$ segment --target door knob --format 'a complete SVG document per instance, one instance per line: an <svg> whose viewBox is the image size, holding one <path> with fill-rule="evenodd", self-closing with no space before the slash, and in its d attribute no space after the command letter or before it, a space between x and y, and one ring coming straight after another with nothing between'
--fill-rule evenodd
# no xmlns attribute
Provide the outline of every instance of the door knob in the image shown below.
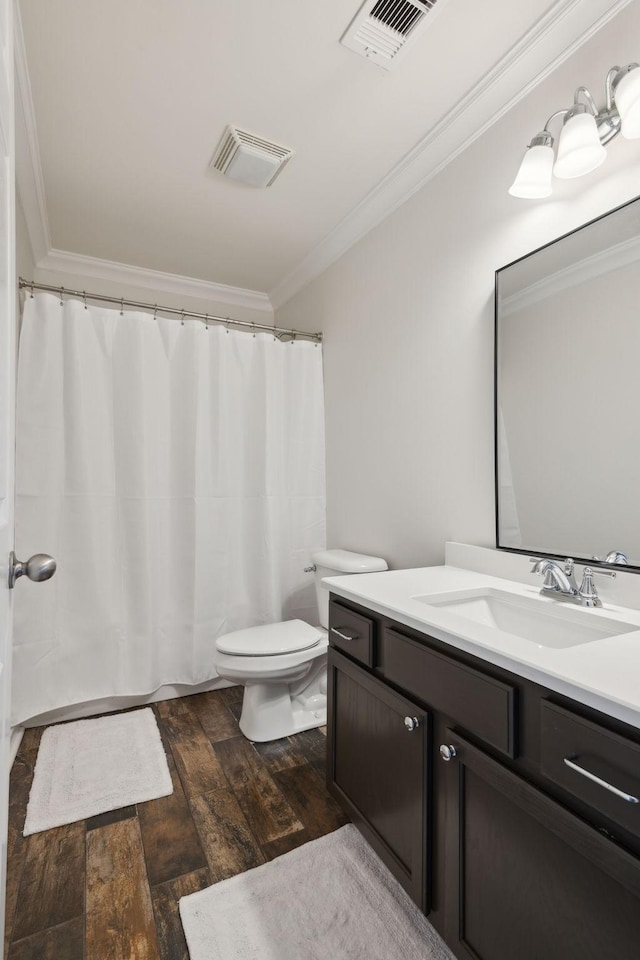
<svg viewBox="0 0 640 960"><path fill-rule="evenodd" d="M451 761L457 755L457 751L455 747L451 745L442 744L439 749L440 755L443 760L447 762Z"/></svg>
<svg viewBox="0 0 640 960"><path fill-rule="evenodd" d="M8 584L10 589L14 587L16 580L25 574L31 580L38 582L50 579L54 574L56 570L56 561L50 556L46 554L35 554L26 561L19 561L16 557L15 552L11 550L9 562Z"/></svg>

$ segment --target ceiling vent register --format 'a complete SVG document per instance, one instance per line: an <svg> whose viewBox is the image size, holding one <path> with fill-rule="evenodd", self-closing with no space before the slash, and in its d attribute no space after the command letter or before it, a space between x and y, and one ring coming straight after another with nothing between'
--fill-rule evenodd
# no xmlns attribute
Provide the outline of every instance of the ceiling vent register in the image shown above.
<svg viewBox="0 0 640 960"><path fill-rule="evenodd" d="M340 41L344 46L388 70L394 66L398 57L427 23L433 22L433 13L445 4L447 0L366 0L347 29ZM429 12L432 16L427 19Z"/></svg>
<svg viewBox="0 0 640 960"><path fill-rule="evenodd" d="M223 134L210 165L228 177L256 187L270 186L293 155L293 151L281 145L274 143L228 124Z"/></svg>

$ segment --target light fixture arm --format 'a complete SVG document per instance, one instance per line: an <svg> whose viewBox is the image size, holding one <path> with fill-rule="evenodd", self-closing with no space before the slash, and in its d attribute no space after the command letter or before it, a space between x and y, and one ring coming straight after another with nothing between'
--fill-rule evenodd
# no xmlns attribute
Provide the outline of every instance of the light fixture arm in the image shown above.
<svg viewBox="0 0 640 960"><path fill-rule="evenodd" d="M606 77L605 82L606 110L610 112L613 108L614 96L613 89L613 84L616 77L620 74L621 68L617 65L609 70Z"/></svg>
<svg viewBox="0 0 640 960"><path fill-rule="evenodd" d="M574 105L578 105L580 102L580 95L582 95L588 107L591 111L594 117L598 117L599 112L594 99L588 88L584 86L579 86L574 93Z"/></svg>
<svg viewBox="0 0 640 960"><path fill-rule="evenodd" d="M567 109L557 111L549 117L545 124L543 129L532 138L528 146L531 148L535 146L548 146L553 147L554 141L554 136L549 129L550 125L557 117L566 115L568 111Z"/></svg>
<svg viewBox="0 0 640 960"><path fill-rule="evenodd" d="M545 133L551 135L549 128L550 124L557 118L561 116L565 116L568 112L568 108L564 108L553 113L547 120L544 126L543 131Z"/></svg>
<svg viewBox="0 0 640 960"><path fill-rule="evenodd" d="M550 125L557 117L567 115L567 109L556 111L556 112L549 117L545 124L543 129L532 138L529 144L529 148L537 146L553 147L554 141L554 136L549 129Z"/></svg>

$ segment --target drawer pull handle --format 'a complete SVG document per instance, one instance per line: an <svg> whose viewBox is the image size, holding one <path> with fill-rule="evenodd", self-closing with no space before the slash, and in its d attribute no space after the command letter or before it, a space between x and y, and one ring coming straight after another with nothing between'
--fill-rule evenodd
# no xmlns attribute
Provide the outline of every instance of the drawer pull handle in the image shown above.
<svg viewBox="0 0 640 960"><path fill-rule="evenodd" d="M357 635L353 634L348 634L339 629L332 627L330 631L341 639L345 641L353 641L359 639Z"/></svg>
<svg viewBox="0 0 640 960"><path fill-rule="evenodd" d="M445 762L449 762L457 756L457 751L454 745L441 744L439 749L440 755Z"/></svg>
<svg viewBox="0 0 640 960"><path fill-rule="evenodd" d="M419 719L416 717L405 716L404 721L404 725L408 732L412 732L419 727L420 723Z"/></svg>
<svg viewBox="0 0 640 960"><path fill-rule="evenodd" d="M638 798L623 791L605 781L577 764L571 758L564 758L564 764L574 771L578 773L629 803L639 803L640 801Z"/></svg>

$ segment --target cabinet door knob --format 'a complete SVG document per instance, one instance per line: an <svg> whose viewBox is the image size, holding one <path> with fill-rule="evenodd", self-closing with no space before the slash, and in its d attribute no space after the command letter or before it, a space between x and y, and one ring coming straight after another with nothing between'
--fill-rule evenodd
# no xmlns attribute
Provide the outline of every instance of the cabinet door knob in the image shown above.
<svg viewBox="0 0 640 960"><path fill-rule="evenodd" d="M439 749L440 755L443 760L447 762L451 761L455 757L457 756L457 749L452 745L441 744Z"/></svg>
<svg viewBox="0 0 640 960"><path fill-rule="evenodd" d="M404 719L404 724L408 732L412 732L419 727L419 719L415 717L406 716Z"/></svg>

